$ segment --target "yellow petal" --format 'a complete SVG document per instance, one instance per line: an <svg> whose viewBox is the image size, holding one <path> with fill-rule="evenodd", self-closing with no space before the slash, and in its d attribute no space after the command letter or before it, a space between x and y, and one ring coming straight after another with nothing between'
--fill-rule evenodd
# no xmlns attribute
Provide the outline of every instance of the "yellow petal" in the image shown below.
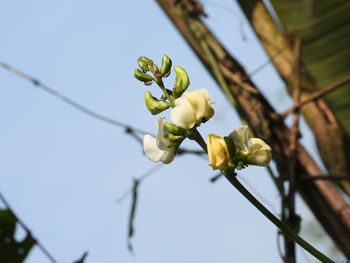
<svg viewBox="0 0 350 263"><path fill-rule="evenodd" d="M211 134L209 135L208 136L207 143L208 155L210 163L212 167L212 169L224 169L227 167L229 159L227 146L223 138L223 137L220 136L216 134Z"/></svg>

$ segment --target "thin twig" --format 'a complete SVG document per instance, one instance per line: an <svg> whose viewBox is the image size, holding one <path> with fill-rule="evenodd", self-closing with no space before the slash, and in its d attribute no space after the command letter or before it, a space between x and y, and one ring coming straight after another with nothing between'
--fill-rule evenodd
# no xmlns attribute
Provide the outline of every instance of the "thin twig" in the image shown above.
<svg viewBox="0 0 350 263"><path fill-rule="evenodd" d="M113 119L100 114L93 111L73 100L54 89L44 84L35 78L5 63L0 61L0 66L9 71L33 83L33 85L38 87L55 97L61 100L67 104L80 111L94 118L107 123L120 127L127 129L136 133L143 134L149 134L149 132L143 130L138 128L133 127L129 125Z"/></svg>
<svg viewBox="0 0 350 263"><path fill-rule="evenodd" d="M267 61L266 61L253 70L249 73L248 72L248 77L249 79L253 76L260 72L264 69L269 65L277 58L282 54L284 54L281 52L285 50L284 49L280 49L277 53L267 59Z"/></svg>
<svg viewBox="0 0 350 263"><path fill-rule="evenodd" d="M161 163L159 163L155 165L155 166L148 170L138 178L135 180L137 180L139 184L146 179L156 171L165 166L165 164ZM116 201L116 203L119 204L130 194L131 194L133 190L133 186L130 186Z"/></svg>
<svg viewBox="0 0 350 263"><path fill-rule="evenodd" d="M322 97L332 92L341 87L342 87L346 86L344 85L350 82L350 75L349 75L331 85L326 88L325 88L313 93L311 96L304 100L281 113L280 116L283 118L287 117L289 114L298 110L305 105Z"/></svg>
<svg viewBox="0 0 350 263"><path fill-rule="evenodd" d="M9 203L1 192L0 193L0 199L5 206L8 211L10 211L10 212L17 222L26 232L30 234L32 238L35 242L36 244L46 257L53 263L57 263L59 261L56 261L52 255L39 240L32 235L32 232L26 225L15 213L11 207Z"/></svg>

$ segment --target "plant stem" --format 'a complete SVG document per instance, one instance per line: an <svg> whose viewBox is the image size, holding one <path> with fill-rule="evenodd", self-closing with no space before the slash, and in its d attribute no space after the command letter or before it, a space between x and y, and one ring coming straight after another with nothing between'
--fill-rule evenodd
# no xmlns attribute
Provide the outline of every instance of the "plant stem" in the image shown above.
<svg viewBox="0 0 350 263"><path fill-rule="evenodd" d="M335 262L319 251L306 241L302 238L274 215L261 203L243 186L233 174L224 174L228 181L249 201L268 219L280 229L285 235L298 244L315 257L319 260L324 263L333 263Z"/></svg>
<svg viewBox="0 0 350 263"><path fill-rule="evenodd" d="M203 138L196 128L193 128L192 131L191 136L190 134L189 139L195 140L207 154L207 145Z"/></svg>
<svg viewBox="0 0 350 263"><path fill-rule="evenodd" d="M174 108L175 106L174 100L169 94L165 87L163 82L161 78L154 80L161 89L168 100L169 102L171 107Z"/></svg>
<svg viewBox="0 0 350 263"><path fill-rule="evenodd" d="M285 235L298 244L315 257L319 260L324 263L336 263L319 251L306 241L302 238L284 223L280 220L274 215L261 203L240 183L236 177L234 171L227 173L222 172L228 181L254 206L268 219L282 231ZM207 146L205 142L200 134L196 128L193 128L190 138L196 141L201 147L207 153Z"/></svg>

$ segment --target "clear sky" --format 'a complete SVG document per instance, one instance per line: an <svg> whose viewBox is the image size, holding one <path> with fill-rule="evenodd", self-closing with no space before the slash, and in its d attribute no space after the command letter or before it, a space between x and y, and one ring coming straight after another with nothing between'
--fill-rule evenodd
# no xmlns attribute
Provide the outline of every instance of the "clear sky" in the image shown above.
<svg viewBox="0 0 350 263"><path fill-rule="evenodd" d="M141 184L135 224L136 232L132 241L135 252L131 256L126 247L127 223L130 206L130 196L117 206L115 200L131 186L132 180L154 166L143 154L140 145L122 129L89 117L35 87L30 83L0 68L0 161L0 189L10 202L15 210L36 236L60 262L71 262L79 258L84 251L89 251L87 263L132 262L154 263L161 262L222 262L279 262L276 228L262 216L223 179L212 185L208 179L215 174L204 159L196 156L180 156L172 163L160 169ZM147 88L132 77L138 56L147 56L159 63L163 54L168 54L176 65L180 65L188 71L191 81L190 89L207 88L215 102L216 115L200 129L204 136L213 132L225 135L241 125L236 113L179 34L154 1L111 1L63 0L59 1L27 0L0 1L0 59L34 76L46 84L93 110L127 124L155 133L155 117L150 115L144 105L143 96L147 89L157 89L152 86ZM235 2L235 1L203 1L209 16L207 22L237 59L251 72L267 60ZM274 106L282 110L290 106L281 82L270 65L253 77ZM279 212L279 197L264 169L252 167L241 172L241 178L251 184ZM49 262L38 248L34 248L25 263L42 263ZM311 152L315 152L314 144L303 123L304 139ZM188 148L199 149L193 142L185 142ZM171 87L175 77L171 75L167 83Z"/></svg>

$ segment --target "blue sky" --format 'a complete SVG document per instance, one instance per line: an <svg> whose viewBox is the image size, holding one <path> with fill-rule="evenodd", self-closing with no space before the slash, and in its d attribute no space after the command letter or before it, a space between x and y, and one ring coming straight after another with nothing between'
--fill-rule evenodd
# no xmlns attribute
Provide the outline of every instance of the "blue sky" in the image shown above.
<svg viewBox="0 0 350 263"><path fill-rule="evenodd" d="M276 229L245 200L223 179L212 185L208 180L213 173L206 160L193 156L180 156L171 164L163 167L142 183L135 224L136 232L133 242L135 252L132 256L126 248L127 222L130 205L130 196L117 206L115 200L130 187L132 180L154 166L142 153L140 145L122 129L94 119L74 109L35 87L29 82L0 69L0 119L2 123L0 133L0 188L18 214L32 230L34 234L60 262L73 262L85 251L90 251L86 262L233 262L279 262L279 256L276 247ZM224 135L241 125L236 113L179 34L154 1L92 1L72 0L52 1L36 0L24 1L1 1L0 16L0 59L34 76L44 83L93 110L117 120L155 133L155 117L150 115L144 106L143 97L147 89L156 89L152 86L147 88L132 77L138 56L147 56L159 63L163 54L168 54L173 60L174 65L180 65L188 71L191 81L190 89L207 88L215 102L215 116L200 129L204 136L213 132ZM234 56L251 72L267 59L233 0L204 2L210 18L206 21ZM274 106L281 110L290 106L290 100L286 98L282 83L270 65L253 78ZM264 169L252 167L243 171L240 175L257 189L278 211L279 206L278 195ZM34 248L25 263L41 263L49 262L38 248ZM315 146L303 123L304 141L311 152L315 153ZM199 149L193 142L185 142L188 148ZM166 83L170 88L174 80L172 74ZM299 205L300 213L307 209ZM243 40L242 29L247 38Z"/></svg>

